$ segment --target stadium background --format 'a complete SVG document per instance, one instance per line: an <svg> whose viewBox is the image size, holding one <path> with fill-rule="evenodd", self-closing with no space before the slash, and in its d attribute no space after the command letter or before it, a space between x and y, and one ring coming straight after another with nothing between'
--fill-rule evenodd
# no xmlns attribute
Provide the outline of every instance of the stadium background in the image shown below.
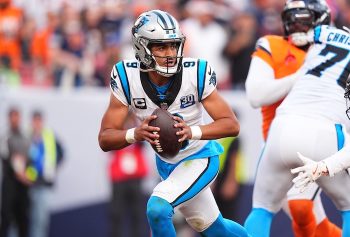
<svg viewBox="0 0 350 237"><path fill-rule="evenodd" d="M107 170L110 157L108 153L103 153L99 148L97 139L101 118L109 100L109 74L113 64L121 59L133 57L131 46L130 26L138 14L147 9L160 9L168 11L179 19L187 38L185 56L206 58L218 72L218 88L224 97L239 115L241 126L242 149L244 157L244 173L246 177L243 187L243 195L239 201L241 214L238 221L242 224L251 207L252 182L262 142L260 127L261 119L259 110L251 108L245 96L244 83L250 56L257 38L266 34L283 34L280 14L284 0L257 0L177 1L173 0L165 1L87 0L83 1L13 0L11 5L22 10L25 19L19 24L4 24L0 16L0 32L7 32L16 41L15 46L21 50L10 57L2 56L0 47L0 133L7 130L6 116L8 108L13 105L19 106L23 114L23 127L28 131L31 110L40 108L44 111L46 123L53 128L64 145L66 153L64 163L60 169L52 198L52 219L50 231L50 237L83 237L107 236L108 225L107 204L110 193L110 187ZM331 7L334 22L337 26L350 25L350 2L345 0L332 0L328 2ZM147 153L148 161L151 171L143 183L143 192L146 198L158 180L154 165L152 150L148 148ZM292 236L288 219L284 214L279 214L275 219L272 230L272 236ZM328 199L324 197L327 214L335 223L340 224L340 217ZM147 228L145 224L145 236L149 236ZM12 64L17 58L21 58L18 63ZM0 39L6 34L0 34Z"/></svg>

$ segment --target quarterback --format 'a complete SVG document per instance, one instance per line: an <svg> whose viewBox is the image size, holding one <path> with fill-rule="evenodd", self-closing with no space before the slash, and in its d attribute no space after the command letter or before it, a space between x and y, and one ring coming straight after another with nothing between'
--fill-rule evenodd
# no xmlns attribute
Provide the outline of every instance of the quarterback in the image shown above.
<svg viewBox="0 0 350 237"><path fill-rule="evenodd" d="M159 131L158 127L149 126L149 122L156 117L151 113L158 107L167 108L177 122L176 126L182 129L178 134L184 145L176 157L169 159L156 154L156 165L162 180L154 189L147 205L147 216L153 237L176 237L176 232L172 222L174 211L180 211L189 225L203 236L214 237L237 236L248 237L246 230L238 224L222 217L209 186L217 176L219 165L218 155L222 153L223 149L214 139L231 136L237 136L239 132L239 124L233 112L216 90L216 73L206 60L190 58L183 58L183 50L185 38L180 30L177 20L167 12L156 10L152 10L144 13L139 16L132 29L132 37L136 60L125 60L117 63L113 68L111 74L111 93L109 106L103 117L99 137L100 148L105 151L120 149L132 143L139 141L146 141L153 145L159 135L153 132ZM140 122L139 126L124 131L123 125L129 110L136 115ZM204 125L203 114L204 108L213 119L212 123Z"/></svg>

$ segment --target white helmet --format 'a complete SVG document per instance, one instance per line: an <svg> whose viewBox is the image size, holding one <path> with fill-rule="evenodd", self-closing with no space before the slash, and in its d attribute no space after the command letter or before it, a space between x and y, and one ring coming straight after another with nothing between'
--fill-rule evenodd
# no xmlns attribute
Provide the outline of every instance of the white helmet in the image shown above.
<svg viewBox="0 0 350 237"><path fill-rule="evenodd" d="M146 71L155 71L164 76L169 77L180 71L183 57L183 49L185 41L185 37L180 30L179 24L175 18L168 13L160 10L150 10L152 11L145 12L140 15L135 22L132 28L132 41L136 59L141 62L141 70ZM172 42L176 43L177 49L176 64L172 67L165 66L165 67L158 65L150 49L150 45L154 43L172 43Z"/></svg>

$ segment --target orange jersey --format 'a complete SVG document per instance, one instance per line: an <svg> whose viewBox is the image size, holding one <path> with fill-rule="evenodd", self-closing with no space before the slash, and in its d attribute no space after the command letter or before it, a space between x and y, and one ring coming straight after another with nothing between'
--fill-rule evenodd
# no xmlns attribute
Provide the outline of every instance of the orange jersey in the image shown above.
<svg viewBox="0 0 350 237"><path fill-rule="evenodd" d="M49 57L49 42L53 32L50 28L46 28L45 30L38 32L34 35L31 47L31 52L34 58L39 59L44 65L48 65L50 60Z"/></svg>
<svg viewBox="0 0 350 237"><path fill-rule="evenodd" d="M302 50L288 42L284 37L278 36L269 35L262 38L266 43L267 41L269 48L263 45L258 43L255 51L252 55L260 58L270 65L274 72L275 78L277 80L294 73L300 68L303 63L306 53L306 52ZM263 138L266 140L267 136L271 123L275 116L276 109L281 103L283 99L282 99L272 104L267 106L262 106L261 110L263 122L262 125Z"/></svg>
<svg viewBox="0 0 350 237"><path fill-rule="evenodd" d="M10 57L12 67L18 68L20 61L21 54L19 38L19 33L22 22L22 18L23 14L21 10L17 8L13 7L9 7L5 9L0 9L0 56L6 56Z"/></svg>

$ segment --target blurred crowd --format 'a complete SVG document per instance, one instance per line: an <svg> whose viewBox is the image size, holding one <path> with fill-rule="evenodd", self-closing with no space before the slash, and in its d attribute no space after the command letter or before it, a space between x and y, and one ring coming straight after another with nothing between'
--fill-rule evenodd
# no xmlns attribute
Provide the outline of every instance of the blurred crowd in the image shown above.
<svg viewBox="0 0 350 237"><path fill-rule="evenodd" d="M133 0L87 0L73 1L61 0L57 1L35 0L0 0L0 83L13 87L24 86L71 88L84 87L105 87L109 85L110 72L113 65L119 60L133 58L130 29L136 17L142 12L149 9L161 9L169 12L179 20L184 33L187 38L185 52L186 57L205 57L216 70L218 77L218 89L243 89L250 61L250 56L254 49L255 43L260 36L268 34L283 34L280 13L285 1L281 0L215 0L211 1L199 0L170 0L166 1L156 0L145 1ZM336 26L350 25L350 3L346 0L327 0L332 10L332 18Z"/></svg>

